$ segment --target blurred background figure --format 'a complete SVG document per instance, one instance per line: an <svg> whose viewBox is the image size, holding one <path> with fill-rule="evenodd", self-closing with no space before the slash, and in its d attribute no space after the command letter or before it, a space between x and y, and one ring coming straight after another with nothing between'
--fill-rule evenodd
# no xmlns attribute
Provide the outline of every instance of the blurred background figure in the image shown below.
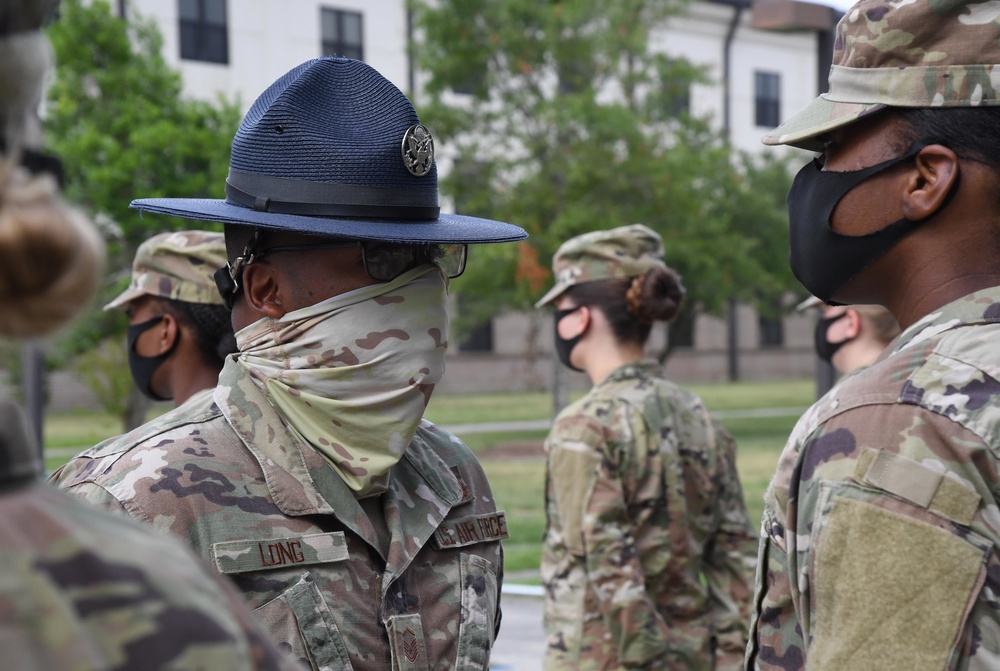
<svg viewBox="0 0 1000 671"><path fill-rule="evenodd" d="M664 264L662 238L644 225L635 225L581 235L562 244L552 261L556 284L535 306L554 304L556 348L563 365L586 373L594 385L588 394L559 413L547 440L547 524L541 570L546 596L544 617L548 646L544 667L549 671L589 668L609 669L640 668L671 670L742 669L750 597L748 560L753 554L754 541L735 464L735 444L727 432L716 423L697 396L665 379L659 363L643 359L645 345L654 322L674 319L686 294L676 273Z"/></svg>
<svg viewBox="0 0 1000 671"><path fill-rule="evenodd" d="M28 671L135 669L291 670L227 581L212 575L182 543L114 514L95 509L38 481L44 471L39 451L21 408L4 400L0 404L0 640L1 668ZM49 44L39 29L56 3L36 0L0 0L0 248L0 335L37 338L63 326L88 303L101 278L104 244L86 216L62 200L57 182L58 160L40 153L41 131L36 114L42 95L42 83L52 63Z"/></svg>
<svg viewBox="0 0 1000 671"><path fill-rule="evenodd" d="M227 262L224 237L221 233L192 230L160 234L149 239L138 248L133 264L131 283L125 291L105 306L105 310L124 309L129 319L127 349L130 371L138 389L152 400L172 400L177 407L197 394L214 388L226 356L238 351L229 312L225 307L212 275Z"/></svg>
<svg viewBox="0 0 1000 671"><path fill-rule="evenodd" d="M812 296L798 305L798 309L803 310L815 307L820 309L820 317L816 325L815 338L816 353L822 360L831 364L842 375L853 373L872 364L900 332L900 328L894 317L886 308L876 305L829 305Z"/></svg>

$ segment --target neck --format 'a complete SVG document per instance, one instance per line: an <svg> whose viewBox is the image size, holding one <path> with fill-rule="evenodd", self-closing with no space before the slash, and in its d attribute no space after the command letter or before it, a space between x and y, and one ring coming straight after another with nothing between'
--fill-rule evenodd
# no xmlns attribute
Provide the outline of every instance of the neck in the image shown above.
<svg viewBox="0 0 1000 671"><path fill-rule="evenodd" d="M213 388L217 385L219 372L202 366L192 366L186 370L180 379L171 380L174 407L180 406L197 393L205 389Z"/></svg>
<svg viewBox="0 0 1000 671"><path fill-rule="evenodd" d="M644 357L644 349L643 345L614 343L596 349L593 356L589 356L584 363L583 368L593 384L597 384L604 380L612 371L624 365L637 362Z"/></svg>

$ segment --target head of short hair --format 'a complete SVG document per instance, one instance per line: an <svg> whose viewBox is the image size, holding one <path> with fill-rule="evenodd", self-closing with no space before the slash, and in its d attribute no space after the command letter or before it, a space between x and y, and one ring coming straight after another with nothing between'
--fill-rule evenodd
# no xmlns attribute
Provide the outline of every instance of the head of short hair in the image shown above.
<svg viewBox="0 0 1000 671"><path fill-rule="evenodd" d="M222 305L189 302L162 298L156 298L163 310L184 326L193 334L195 344L201 360L210 369L221 370L228 356L239 351L233 330L230 311Z"/></svg>

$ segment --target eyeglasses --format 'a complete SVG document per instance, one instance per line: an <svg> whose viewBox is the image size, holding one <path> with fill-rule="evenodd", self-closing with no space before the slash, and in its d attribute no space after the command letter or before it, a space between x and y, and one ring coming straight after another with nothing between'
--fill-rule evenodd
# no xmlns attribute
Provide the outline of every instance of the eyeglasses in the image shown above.
<svg viewBox="0 0 1000 671"><path fill-rule="evenodd" d="M303 245L276 246L257 251L251 251L253 239L242 255L214 273L214 279L227 309L231 310L234 297L238 293L243 269L248 265L274 253L280 252L357 247L361 247L363 265L368 276L377 282L392 281L404 273L423 264L432 263L438 266L447 277L453 279L458 277L464 272L467 259L467 244L457 244L388 243L380 241L357 241Z"/></svg>

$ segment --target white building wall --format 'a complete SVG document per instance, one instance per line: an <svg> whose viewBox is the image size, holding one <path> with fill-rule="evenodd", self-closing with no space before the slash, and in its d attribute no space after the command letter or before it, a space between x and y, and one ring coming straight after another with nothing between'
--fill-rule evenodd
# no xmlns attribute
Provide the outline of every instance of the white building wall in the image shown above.
<svg viewBox="0 0 1000 671"><path fill-rule="evenodd" d="M752 10L743 10L731 44L730 101L730 132L733 145L742 150L754 152L766 151L760 138L772 128L757 127L754 122L755 97L754 84L754 71L777 72L781 78L781 119L787 118L810 102L817 95L818 39L814 32L779 32L756 30L751 27ZM694 65L704 67L711 83L693 85L691 93L691 113L699 117L711 117L714 127L721 129L724 124L724 44L735 9L730 6L707 2L694 2L686 15L673 18L667 31L653 39L654 47L674 56L685 58Z"/></svg>
<svg viewBox="0 0 1000 671"><path fill-rule="evenodd" d="M164 38L164 56L168 63L182 73L185 94L196 99L213 100L219 92L231 99L238 99L244 112L266 87L296 65L321 55L320 9L325 8L359 12L363 17L364 59L402 90L408 89L409 65L407 54L407 25L404 1L398 0L227 0L229 64L220 64L180 59L178 4L176 0L132 0L132 11L138 15L155 20Z"/></svg>

